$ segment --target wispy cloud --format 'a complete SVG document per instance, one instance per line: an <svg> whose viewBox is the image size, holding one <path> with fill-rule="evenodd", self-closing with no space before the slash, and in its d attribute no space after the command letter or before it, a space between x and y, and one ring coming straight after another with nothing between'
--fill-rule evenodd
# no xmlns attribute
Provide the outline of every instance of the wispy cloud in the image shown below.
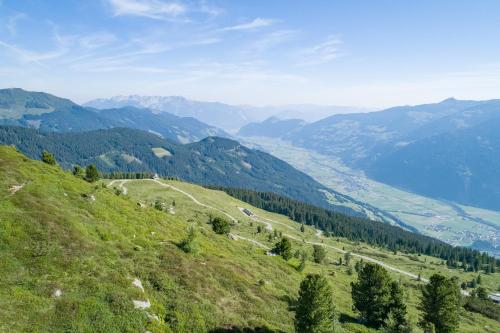
<svg viewBox="0 0 500 333"><path fill-rule="evenodd" d="M174 18L186 12L186 8L183 4L175 2L166 2L158 0L108 0L113 10L114 16L140 16L160 20Z"/></svg>
<svg viewBox="0 0 500 333"><path fill-rule="evenodd" d="M291 40L298 35L299 31L295 30L278 30L267 34L262 37L254 42L254 48L258 51L264 51L269 49L279 44L287 42Z"/></svg>
<svg viewBox="0 0 500 333"><path fill-rule="evenodd" d="M20 20L27 19L28 17L26 14L22 13L17 13L7 19L6 27L9 32L11 36L15 36L17 32L17 25Z"/></svg>
<svg viewBox="0 0 500 333"><path fill-rule="evenodd" d="M329 62L339 57L340 55L339 49L339 45L342 44L342 40L335 36L329 36L325 41L321 43L305 49L300 52L301 62L300 60L300 65L317 65Z"/></svg>
<svg viewBox="0 0 500 333"><path fill-rule="evenodd" d="M116 41L117 37L113 34L108 32L98 32L100 33L95 33L85 36L81 37L79 42L80 46L86 49L94 49L102 47L110 44Z"/></svg>
<svg viewBox="0 0 500 333"><path fill-rule="evenodd" d="M66 50L61 48L56 50L44 52L37 52L21 48L15 45L0 41L0 46L16 54L21 57L21 60L29 62L33 62L41 64L41 61L54 59L60 57L66 53Z"/></svg>
<svg viewBox="0 0 500 333"><path fill-rule="evenodd" d="M237 25L231 26L226 27L221 29L221 31L237 31L252 30L257 29L263 27L269 26L275 23L275 20L269 19L259 18L255 18L254 20L249 22Z"/></svg>

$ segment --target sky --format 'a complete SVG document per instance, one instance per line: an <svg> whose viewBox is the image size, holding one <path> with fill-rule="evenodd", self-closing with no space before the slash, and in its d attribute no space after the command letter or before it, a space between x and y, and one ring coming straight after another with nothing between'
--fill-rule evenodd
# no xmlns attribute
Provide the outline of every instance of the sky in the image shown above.
<svg viewBox="0 0 500 333"><path fill-rule="evenodd" d="M81 103L92 99L131 94L148 95L179 95L196 100L255 105L313 104L318 105L346 105L372 108L440 101L449 97L464 99L500 99L500 1L492 0L416 0L412 1L354 0L296 1L282 0L215 1L205 0L81 0L0 0L0 88L16 87L52 93Z"/></svg>

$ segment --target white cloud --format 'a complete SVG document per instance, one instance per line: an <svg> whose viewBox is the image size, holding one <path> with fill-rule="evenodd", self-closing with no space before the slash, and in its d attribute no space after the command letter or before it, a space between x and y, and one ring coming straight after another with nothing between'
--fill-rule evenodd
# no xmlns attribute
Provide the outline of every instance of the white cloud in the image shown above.
<svg viewBox="0 0 500 333"><path fill-rule="evenodd" d="M7 22L6 27L9 32L11 36L15 36L17 32L17 25L18 21L25 19L29 18L28 17L26 14L22 13L17 13L15 14L9 18L8 18Z"/></svg>
<svg viewBox="0 0 500 333"><path fill-rule="evenodd" d="M147 17L152 19L156 19L160 20L165 19L174 18L186 12L186 7L180 3L172 2L165 2L158 0L108 0L113 9L115 16L127 16L125 15Z"/></svg>
<svg viewBox="0 0 500 333"><path fill-rule="evenodd" d="M231 26L220 29L223 31L235 31L252 30L263 27L269 26L276 22L275 21L271 19L255 18L253 21L246 23L238 25Z"/></svg>
<svg viewBox="0 0 500 333"><path fill-rule="evenodd" d="M32 62L40 64L41 61L49 60L58 58L65 54L67 50L61 48L56 50L44 52L39 52L35 51L27 50L5 42L0 41L0 46L1 46L16 54L20 56L22 61Z"/></svg>
<svg viewBox="0 0 500 333"><path fill-rule="evenodd" d="M343 43L338 37L334 36L329 36L326 41L301 51L300 54L301 58L300 65L316 65L326 63L331 61L339 57L339 45Z"/></svg>
<svg viewBox="0 0 500 333"><path fill-rule="evenodd" d="M277 30L265 35L254 43L254 48L259 51L263 51L271 48L279 44L287 42L294 38L299 32L295 30Z"/></svg>
<svg viewBox="0 0 500 333"><path fill-rule="evenodd" d="M81 37L79 42L80 46L86 49L94 49L102 47L110 44L117 40L116 36L114 34L107 32L99 32L101 33L96 33L82 37Z"/></svg>

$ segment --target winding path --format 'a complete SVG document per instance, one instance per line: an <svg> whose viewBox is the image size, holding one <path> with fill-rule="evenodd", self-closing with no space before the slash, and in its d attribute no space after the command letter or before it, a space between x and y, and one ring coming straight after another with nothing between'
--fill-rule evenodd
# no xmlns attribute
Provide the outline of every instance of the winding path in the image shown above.
<svg viewBox="0 0 500 333"><path fill-rule="evenodd" d="M222 210L206 204L202 203L189 193L172 185L166 184L156 179L141 179L144 181L152 181L163 187L170 188L183 194L192 200L196 204L206 208L218 211L226 216L236 223L239 221L228 213ZM252 212L246 208L238 207L241 213L250 218L265 225L267 230L273 230L273 224L276 224L284 226L289 229L296 231L296 229L285 223L267 218L261 217ZM363 255L351 252L352 256L360 258L367 261L375 263L389 270L405 275L414 279L418 279L418 275L397 268L387 264L382 261ZM322 246L333 250L340 253L346 253L347 251L334 246L318 242L306 241L297 237L287 234L283 234L287 237L294 240L308 244ZM241 239L252 243L264 249L269 250L269 247L253 239L231 233L230 236L236 240ZM123 190L123 194L127 194L127 188L123 185L131 180L128 179L112 180L108 185L109 187L118 182L118 187ZM321 237L322 231L317 229L316 234L317 237ZM421 277L420 280L427 283L429 280ZM462 294L468 295L467 291L462 290Z"/></svg>
<svg viewBox="0 0 500 333"><path fill-rule="evenodd" d="M418 280L418 275L396 268L385 263L379 260L374 259L363 255L351 252L351 255L362 259L368 261L375 263L387 269L410 277ZM336 251L340 253L347 253L347 251L324 243L307 241L291 235L289 234L283 234L287 237L294 240L308 244L322 246ZM269 222L284 225L284 223L266 218L262 218L252 212L251 213L252 219L265 224L267 229L270 226L272 230L272 224L271 227ZM320 237L322 235L320 230L316 232L316 236ZM422 278L421 276L420 280L424 282L428 282L428 279ZM286 226L291 228L290 226L286 225Z"/></svg>

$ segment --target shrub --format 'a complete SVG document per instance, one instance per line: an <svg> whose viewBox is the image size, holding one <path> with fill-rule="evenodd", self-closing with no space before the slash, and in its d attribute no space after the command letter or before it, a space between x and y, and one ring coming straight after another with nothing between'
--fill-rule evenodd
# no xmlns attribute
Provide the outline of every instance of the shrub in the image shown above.
<svg viewBox="0 0 500 333"><path fill-rule="evenodd" d="M211 222L213 231L218 234L225 235L229 234L230 230L230 226L228 221L220 217L216 217L211 220Z"/></svg>
<svg viewBox="0 0 500 333"><path fill-rule="evenodd" d="M314 262L319 264L323 262L326 256L326 252L324 248L322 246L318 245L313 245L313 256Z"/></svg>
<svg viewBox="0 0 500 333"><path fill-rule="evenodd" d="M47 151L43 151L41 156L41 160L45 163L51 165L56 165L57 163L55 158L52 154Z"/></svg>
<svg viewBox="0 0 500 333"><path fill-rule="evenodd" d="M282 256L283 259L288 260L292 257L292 247L291 243L289 239L285 237L284 237L277 243L276 243L274 249L273 247L273 252L277 254Z"/></svg>
<svg viewBox="0 0 500 333"><path fill-rule="evenodd" d="M195 228L191 227L188 232L188 234L186 238L179 243L179 248L186 253L191 253L196 254L198 251L198 245L196 241L197 235Z"/></svg>

